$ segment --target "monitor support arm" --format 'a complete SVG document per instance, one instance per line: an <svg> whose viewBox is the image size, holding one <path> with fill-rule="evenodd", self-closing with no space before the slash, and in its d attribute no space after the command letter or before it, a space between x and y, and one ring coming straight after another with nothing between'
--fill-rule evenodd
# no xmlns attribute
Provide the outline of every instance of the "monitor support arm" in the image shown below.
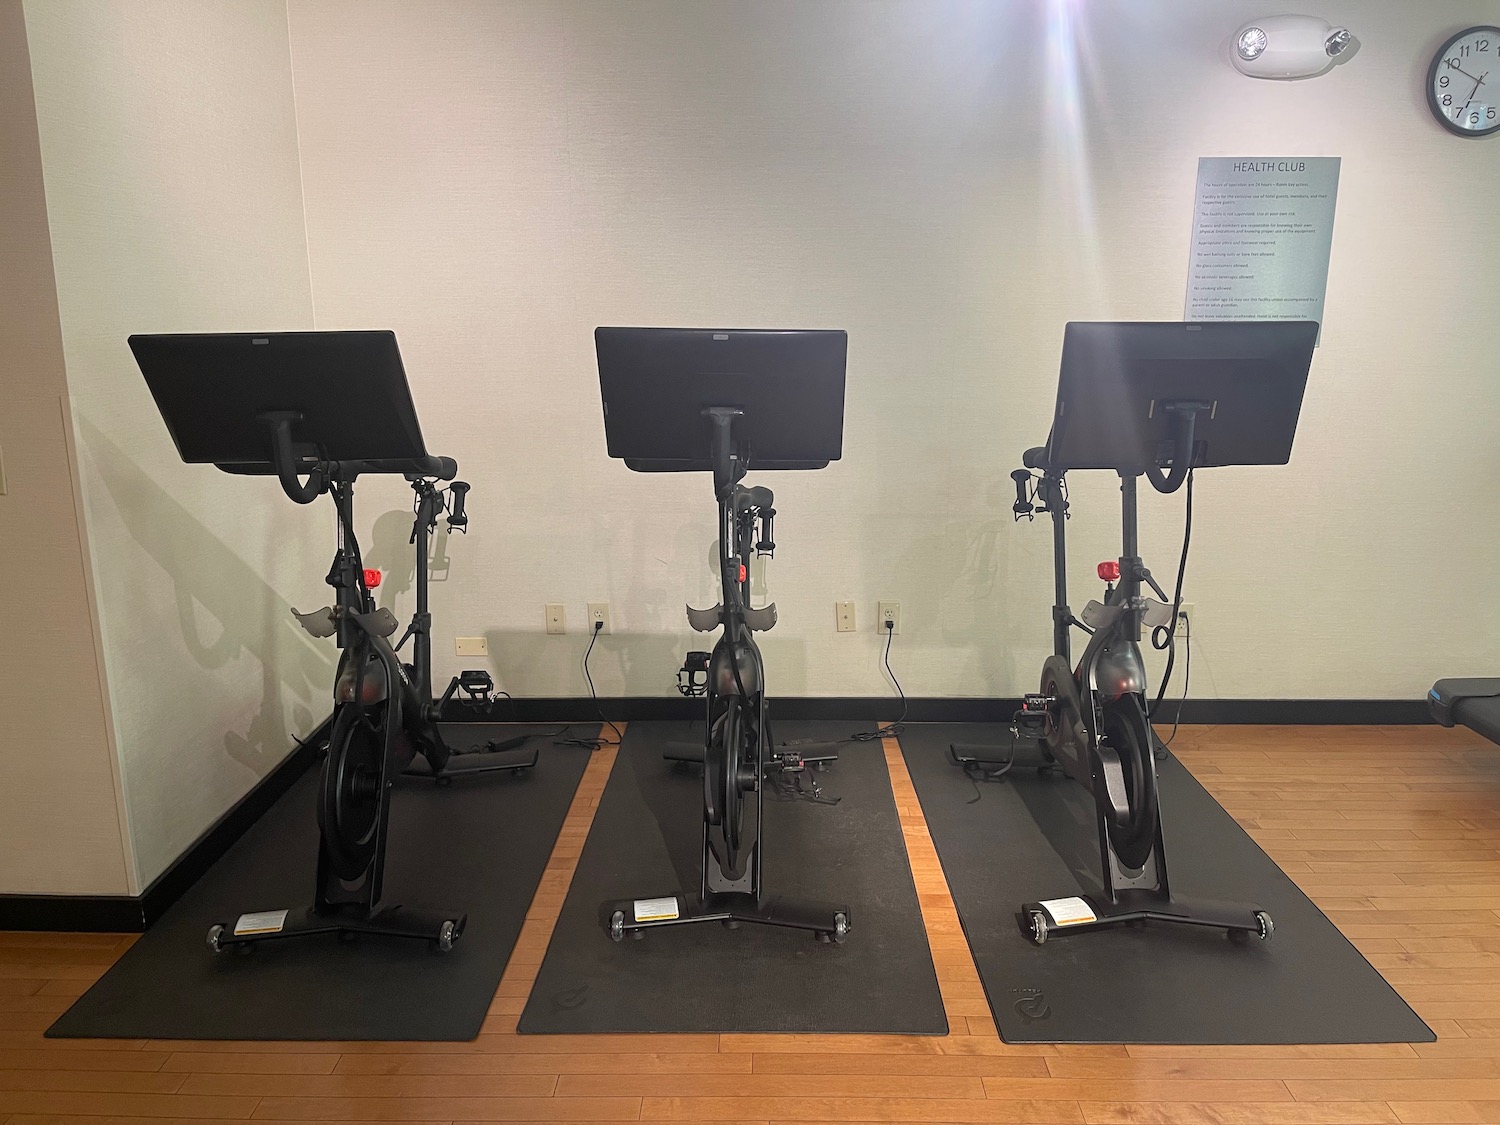
<svg viewBox="0 0 1500 1125"><path fill-rule="evenodd" d="M302 421L302 414L290 411L279 411L260 415L258 420L269 426L272 432L272 458L278 478L286 495L295 502L301 504L310 504L327 489L329 483L322 462L313 468L305 484L298 480L297 463L291 435L291 424Z"/></svg>
<svg viewBox="0 0 1500 1125"><path fill-rule="evenodd" d="M1145 475L1157 492L1171 494L1181 487L1195 460L1194 435L1196 418L1199 413L1212 413L1214 403L1202 401L1173 401L1162 404L1170 420L1171 468L1164 472L1156 462L1146 464Z"/></svg>

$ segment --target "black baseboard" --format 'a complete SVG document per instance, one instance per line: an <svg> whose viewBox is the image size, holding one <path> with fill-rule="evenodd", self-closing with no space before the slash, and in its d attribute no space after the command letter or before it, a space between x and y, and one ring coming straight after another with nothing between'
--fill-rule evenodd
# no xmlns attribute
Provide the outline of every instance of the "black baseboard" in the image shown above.
<svg viewBox="0 0 1500 1125"><path fill-rule="evenodd" d="M139 896L0 895L0 930L141 932L163 914L316 760L318 744L326 737L326 721L258 785L227 812ZM1181 721L1192 724L1331 725L1409 725L1432 723L1425 700L1345 700L1193 699L1183 704ZM596 723L601 715L612 721L676 719L691 720L703 715L704 701L677 696L603 698L596 703L587 697L498 699L488 708L476 708L451 700L442 718L450 722ZM772 716L792 720L852 718L891 723L903 715L900 700L882 697L794 697L774 699ZM910 722L1006 722L1018 711L1020 699L934 697L909 699L905 717ZM1157 719L1170 723L1176 717L1176 704L1168 701Z"/></svg>
<svg viewBox="0 0 1500 1125"><path fill-rule="evenodd" d="M1190 699L1182 705L1181 722L1194 724L1327 725L1407 725L1432 723L1425 700L1342 700ZM597 703L586 697L498 699L488 708L477 708L452 700L442 716L446 721L529 722L595 722L601 717L612 721L691 719L703 714L704 701L677 696L600 698ZM902 716L902 702L889 697L791 697L772 700L772 716L793 720L860 718L892 723ZM931 697L908 699L905 719L914 722L1005 722L1020 708L1020 699ZM1163 704L1157 720L1174 721L1178 704L1170 699Z"/></svg>
<svg viewBox="0 0 1500 1125"><path fill-rule="evenodd" d="M327 720L230 809L139 896L0 895L0 931L142 932L154 922L258 820L316 760L318 746L327 736Z"/></svg>

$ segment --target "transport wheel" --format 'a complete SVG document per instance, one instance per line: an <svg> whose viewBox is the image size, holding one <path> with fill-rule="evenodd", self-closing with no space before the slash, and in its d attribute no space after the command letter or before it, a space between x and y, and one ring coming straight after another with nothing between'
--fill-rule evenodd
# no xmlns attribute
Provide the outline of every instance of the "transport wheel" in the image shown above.
<svg viewBox="0 0 1500 1125"><path fill-rule="evenodd" d="M451 952L457 939L456 926L454 920L445 920L441 925L435 945L438 952L443 953Z"/></svg>
<svg viewBox="0 0 1500 1125"><path fill-rule="evenodd" d="M624 915L622 911L617 910L612 913L610 921L610 935L612 940L616 942L622 942L624 934Z"/></svg>
<svg viewBox="0 0 1500 1125"><path fill-rule="evenodd" d="M381 805L382 764L386 702L379 702L362 711L352 706L341 706L330 735L328 755L324 763L318 808L319 827L335 873L345 881L355 881L367 871L375 855Z"/></svg>
<svg viewBox="0 0 1500 1125"><path fill-rule="evenodd" d="M1269 942L1274 937L1274 924L1268 912L1257 910L1254 915L1259 925L1259 938L1263 941Z"/></svg>
<svg viewBox="0 0 1500 1125"><path fill-rule="evenodd" d="M222 924L215 924L209 929L207 937L207 944L209 949L216 954L222 952L221 937L225 928Z"/></svg>
<svg viewBox="0 0 1500 1125"><path fill-rule="evenodd" d="M1049 930L1045 915L1039 910L1033 910L1028 913L1028 936L1033 943L1039 946L1045 944L1048 936Z"/></svg>
<svg viewBox="0 0 1500 1125"><path fill-rule="evenodd" d="M835 927L832 934L834 943L844 944L850 928L847 916L842 912L837 912L834 917Z"/></svg>
<svg viewBox="0 0 1500 1125"><path fill-rule="evenodd" d="M1122 865L1132 870L1139 870L1144 866L1154 848L1157 834L1159 809L1149 726L1136 696L1127 695L1104 703L1102 708L1100 738L1096 750L1102 770L1103 793L1096 788L1096 801L1105 801L1105 820L1111 847Z"/></svg>

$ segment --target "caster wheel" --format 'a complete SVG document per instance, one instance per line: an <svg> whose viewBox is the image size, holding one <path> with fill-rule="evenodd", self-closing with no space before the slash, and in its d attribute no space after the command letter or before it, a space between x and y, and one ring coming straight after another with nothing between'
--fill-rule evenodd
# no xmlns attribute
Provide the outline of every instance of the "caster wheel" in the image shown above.
<svg viewBox="0 0 1500 1125"><path fill-rule="evenodd" d="M618 942L623 941L624 931L624 915L622 911L616 911L611 915L610 924L610 936L613 941Z"/></svg>
<svg viewBox="0 0 1500 1125"><path fill-rule="evenodd" d="M645 934L645 930L634 930L631 935L634 941L644 941Z"/></svg>
<svg viewBox="0 0 1500 1125"><path fill-rule="evenodd" d="M215 924L209 929L206 941L209 949L216 954L222 952L223 948L220 940L225 928L222 924Z"/></svg>
<svg viewBox="0 0 1500 1125"><path fill-rule="evenodd" d="M457 938L456 926L452 920L445 920L440 927L439 935L435 943L437 951L441 953L447 953L451 951Z"/></svg>
<svg viewBox="0 0 1500 1125"><path fill-rule="evenodd" d="M850 929L848 918L844 913L840 912L834 915L835 927L832 933L832 939L835 943L844 944Z"/></svg>
<svg viewBox="0 0 1500 1125"><path fill-rule="evenodd" d="M725 919L722 924L727 930L736 930L740 928L740 922L735 919L731 918L729 919Z"/></svg>
<svg viewBox="0 0 1500 1125"><path fill-rule="evenodd" d="M1259 925L1258 935L1261 941L1269 942L1274 936L1274 924L1269 914L1264 911L1256 911L1254 915Z"/></svg>
<svg viewBox="0 0 1500 1125"><path fill-rule="evenodd" d="M1040 911L1034 910L1029 912L1028 917L1029 931L1028 935L1034 944L1040 946L1046 943L1049 931L1048 924L1045 915Z"/></svg>

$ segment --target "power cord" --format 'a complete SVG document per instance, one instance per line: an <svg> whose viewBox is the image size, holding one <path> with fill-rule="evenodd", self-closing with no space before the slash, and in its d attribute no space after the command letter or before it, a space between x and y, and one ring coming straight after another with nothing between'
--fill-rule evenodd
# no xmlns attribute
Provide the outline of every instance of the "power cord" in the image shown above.
<svg viewBox="0 0 1500 1125"><path fill-rule="evenodd" d="M1154 718L1161 705L1171 678L1175 662L1175 648L1176 632L1181 612L1183 583L1191 539L1193 508L1194 469L1189 469L1186 480L1185 520L1183 542L1172 602L1172 617L1170 626L1158 626L1152 631L1151 642L1153 649L1167 651L1166 664L1156 697L1148 711L1148 720Z"/></svg>
<svg viewBox="0 0 1500 1125"><path fill-rule="evenodd" d="M556 744L582 747L591 750L597 750L610 746L619 746L623 739L623 734L615 724L604 716L589 669L589 658L597 638L603 630L605 623L596 620L583 659L582 666L593 703L601 725L600 737L571 739L560 741ZM603 737L602 727L606 725L614 732L615 738L613 742Z"/></svg>
<svg viewBox="0 0 1500 1125"><path fill-rule="evenodd" d="M898 692L902 706L900 717L894 723L879 727L873 732L858 732L852 735L850 741L869 742L896 736L903 732L908 712L908 702L901 686L891 667L889 659L894 633L894 621L888 619L883 622L888 636L883 655L884 668Z"/></svg>

